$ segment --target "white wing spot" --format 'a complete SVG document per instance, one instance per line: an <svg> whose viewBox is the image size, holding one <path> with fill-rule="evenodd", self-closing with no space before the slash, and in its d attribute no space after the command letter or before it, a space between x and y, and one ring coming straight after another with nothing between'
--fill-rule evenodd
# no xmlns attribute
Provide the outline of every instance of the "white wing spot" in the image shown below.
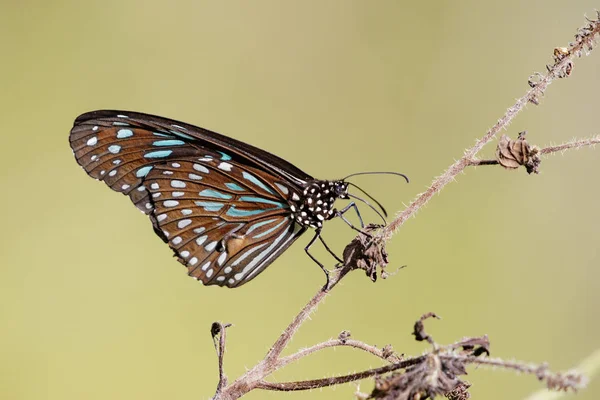
<svg viewBox="0 0 600 400"><path fill-rule="evenodd" d="M213 272L213 269L209 269L206 273L207 278L210 278L213 274L214 270Z"/></svg>
<svg viewBox="0 0 600 400"><path fill-rule="evenodd" d="M229 284L234 284L235 282L236 281L232 278L231 277L228 281Z"/></svg>
<svg viewBox="0 0 600 400"><path fill-rule="evenodd" d="M182 192L176 191L178 192L172 192L172 196L175 197L181 197L186 193Z"/></svg>
<svg viewBox="0 0 600 400"><path fill-rule="evenodd" d="M108 151L113 154L116 154L120 152L121 148L121 146L119 145L112 145L108 147Z"/></svg>
<svg viewBox="0 0 600 400"><path fill-rule="evenodd" d="M226 267L225 268L223 272L226 274L229 274L232 270L233 269L229 266L228 266Z"/></svg>
<svg viewBox="0 0 600 400"><path fill-rule="evenodd" d="M185 216L192 214L192 210L188 209L185 209L181 210L182 215L187 215Z"/></svg>
<svg viewBox="0 0 600 400"><path fill-rule="evenodd" d="M127 184L123 184L121 188L123 190L125 190L129 188L131 186Z"/></svg>
<svg viewBox="0 0 600 400"><path fill-rule="evenodd" d="M177 180L172 180L171 182L171 186L175 188L185 188L186 186L186 185L183 181Z"/></svg>
<svg viewBox="0 0 600 400"><path fill-rule="evenodd" d="M146 209L150 210L150 209L154 208L153 207L151 203L146 203L145 205Z"/></svg>
<svg viewBox="0 0 600 400"><path fill-rule="evenodd" d="M206 271L210 265L211 263L209 260L208 262L204 264L201 268L203 271Z"/></svg>
<svg viewBox="0 0 600 400"><path fill-rule="evenodd" d="M163 205L166 207L174 207L180 204L178 203L180 202L173 200L166 200L168 201L164 201Z"/></svg>
<svg viewBox="0 0 600 400"><path fill-rule="evenodd" d="M205 236L198 237L196 240L197 245L199 245L199 246L203 244L206 240L208 236L207 235L203 235ZM194 232L196 231L195 229Z"/></svg>
<svg viewBox="0 0 600 400"><path fill-rule="evenodd" d="M205 246L205 250L210 252L211 251L215 248L218 242L216 241L214 241Z"/></svg>
<svg viewBox="0 0 600 400"><path fill-rule="evenodd" d="M186 258L189 257L190 253L190 252L185 250L181 252L180 255L182 258Z"/></svg>
<svg viewBox="0 0 600 400"><path fill-rule="evenodd" d="M193 266L193 265L197 264L198 260L198 258L196 257L192 257L189 261L189 265Z"/></svg>
<svg viewBox="0 0 600 400"><path fill-rule="evenodd" d="M209 173L209 170L205 167L199 164L193 164L193 168L198 171L201 172L205 173Z"/></svg>
<svg viewBox="0 0 600 400"><path fill-rule="evenodd" d="M172 163L171 165L175 168L179 168L181 165L178 163Z"/></svg>
<svg viewBox="0 0 600 400"><path fill-rule="evenodd" d="M219 257L217 261L219 265L222 265L225 261L227 257L227 253L225 252L223 252Z"/></svg>
<svg viewBox="0 0 600 400"><path fill-rule="evenodd" d="M181 229L182 229L191 224L192 221L190 219L186 219L178 222L177 226Z"/></svg>
<svg viewBox="0 0 600 400"><path fill-rule="evenodd" d="M165 214L161 214L157 216L157 221L160 222L161 222L167 218L167 215Z"/></svg>
<svg viewBox="0 0 600 400"><path fill-rule="evenodd" d="M176 245L180 244L182 242L182 238L179 236L178 236L174 238L173 237L172 242L175 246Z"/></svg>
<svg viewBox="0 0 600 400"><path fill-rule="evenodd" d="M152 183L150 186L150 188L154 190L159 189L159 184L157 183Z"/></svg>
<svg viewBox="0 0 600 400"><path fill-rule="evenodd" d="M200 176L192 173L188 173L190 174L188 175L190 179L196 180L200 180L203 178Z"/></svg>
<svg viewBox="0 0 600 400"><path fill-rule="evenodd" d="M300 199L300 198L297 193L294 192L292 195L292 199L295 201L301 200Z"/></svg>
<svg viewBox="0 0 600 400"><path fill-rule="evenodd" d="M219 169L230 172L233 166L230 164L225 162L221 162L218 166Z"/></svg>
<svg viewBox="0 0 600 400"><path fill-rule="evenodd" d="M157 193L153 193L152 196L153 198L157 198L161 196L161 192L155 192Z"/></svg>
<svg viewBox="0 0 600 400"><path fill-rule="evenodd" d="M98 126L94 126L92 129L94 131L96 131L100 128Z"/></svg>
<svg viewBox="0 0 600 400"><path fill-rule="evenodd" d="M174 173L171 171L165 170L167 171L163 171L163 175L171 175Z"/></svg>
<svg viewBox="0 0 600 400"><path fill-rule="evenodd" d="M98 157L97 155L92 155L90 158L91 161L95 161Z"/></svg>
<svg viewBox="0 0 600 400"><path fill-rule="evenodd" d="M116 175L117 173L117 169L112 170L109 174L110 177L111 175L111 177Z"/></svg>
<svg viewBox="0 0 600 400"><path fill-rule="evenodd" d="M96 136L93 137L87 140L87 142L86 142L88 146L92 146L96 145L98 141Z"/></svg>

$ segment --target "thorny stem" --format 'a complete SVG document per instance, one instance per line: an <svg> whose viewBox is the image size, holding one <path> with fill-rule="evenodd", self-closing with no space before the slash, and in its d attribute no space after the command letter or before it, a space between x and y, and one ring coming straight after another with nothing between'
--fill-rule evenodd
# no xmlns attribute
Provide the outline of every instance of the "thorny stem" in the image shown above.
<svg viewBox="0 0 600 400"><path fill-rule="evenodd" d="M596 136L579 140L573 140L559 145L546 147L539 150L541 154L551 154L556 152L560 152L571 149L576 149L587 146L593 146L600 143L600 135ZM493 165L497 165L500 163L496 160L480 160L474 159L468 162L468 166L478 166Z"/></svg>
<svg viewBox="0 0 600 400"><path fill-rule="evenodd" d="M270 383L263 379L281 366L329 346L330 342L312 347L280 359L280 355L299 328L331 290L351 269L344 266L332 272L328 286L320 289L293 320L280 336L262 361L234 382L216 393L214 399L236 399L255 388L284 391L303 390L334 385L358 380L408 367L422 360L424 356L357 373L330 378L296 382ZM591 49L594 41L600 32L600 23L595 23L590 31L569 47L565 56L549 68L546 75L540 75L541 79L532 86L523 97L519 98L491 128L487 131L483 137L477 140L474 146L466 150L463 157L450 166L442 175L435 179L429 188L416 199L379 233L379 237L386 242L395 234L408 218L412 216L437 193L467 167L474 162L476 154L502 130L508 126L518 113L522 111L529 102L536 104L547 88L557 77L565 76L561 72L572 65L573 59L587 49ZM544 149L541 154L600 143L600 137L589 139L589 143L574 142ZM367 344L362 349L379 356L372 351L367 350ZM484 165L490 161L480 161L479 165ZM477 358L477 362L484 364L481 359ZM491 361L484 363L493 365Z"/></svg>
<svg viewBox="0 0 600 400"><path fill-rule="evenodd" d="M437 193L467 167L479 151L497 135L502 129L506 129L518 113L522 111L529 102L537 103L537 99L543 95L547 87L564 71L567 66L572 64L574 57L593 45L594 40L600 32L600 24L595 24L593 30L582 40L568 47L568 55L556 62L553 66L548 68L548 72L523 96L512 106L508 108L504 115L489 129L483 137L478 140L474 146L466 150L463 157L450 166L442 175L437 178L425 192L420 195L404 210L398 214L395 219L384 228L379 235L387 242L399 229L399 228Z"/></svg>
<svg viewBox="0 0 600 400"><path fill-rule="evenodd" d="M284 366L323 349L333 347L343 347L343 346L356 348L362 350L371 354L384 360L389 360L385 356L383 350L360 341L352 339L343 340L337 339L332 339L301 350L289 356L281 358L276 362L276 368L280 368ZM400 361L396 356L394 362Z"/></svg>
<svg viewBox="0 0 600 400"><path fill-rule="evenodd" d="M330 274L328 286L321 288L305 306L284 331L268 352L265 358L265 362L274 362L285 348L302 323L306 320L332 288L336 286L339 282L349 271L349 269L344 267L333 271Z"/></svg>
<svg viewBox="0 0 600 400"><path fill-rule="evenodd" d="M426 356L420 356L411 359L377 368L367 370L356 373L327 378L303 381L289 382L282 382L274 383L263 381L258 382L256 387L261 389L279 391L294 391L305 390L336 385L355 381L405 368L422 362Z"/></svg>

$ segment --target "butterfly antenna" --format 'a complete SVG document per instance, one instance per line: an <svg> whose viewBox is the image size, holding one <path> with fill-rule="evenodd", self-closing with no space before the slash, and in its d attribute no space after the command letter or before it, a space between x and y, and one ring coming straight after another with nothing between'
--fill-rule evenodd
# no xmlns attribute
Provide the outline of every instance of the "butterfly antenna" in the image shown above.
<svg viewBox="0 0 600 400"><path fill-rule="evenodd" d="M357 196L348 193L349 198L353 198L360 201L364 203L377 213L384 222L384 224L387 224L387 222L385 218L381 213L380 211L365 200Z"/></svg>
<svg viewBox="0 0 600 400"><path fill-rule="evenodd" d="M348 184L356 188L366 195L368 198L375 202L375 203L380 208L383 213L383 214L386 218L388 216L387 212L381 203L375 199L375 198L370 195L363 189L357 185L351 182L348 182ZM357 198L358 199L368 204L365 200Z"/></svg>
<svg viewBox="0 0 600 400"><path fill-rule="evenodd" d="M389 171L378 171L374 172L360 172L351 174L347 176L342 179L344 181L349 178L354 176L363 175L368 175L385 174L394 175L403 177L406 181L408 184L409 182L409 178L405 175L401 173Z"/></svg>

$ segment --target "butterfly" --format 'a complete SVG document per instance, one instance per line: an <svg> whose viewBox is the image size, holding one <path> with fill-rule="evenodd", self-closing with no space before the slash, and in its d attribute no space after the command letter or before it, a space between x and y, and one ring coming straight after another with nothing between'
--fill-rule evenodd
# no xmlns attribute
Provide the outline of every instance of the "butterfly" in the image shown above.
<svg viewBox="0 0 600 400"><path fill-rule="evenodd" d="M315 179L292 164L275 155L224 135L184 123L156 116L134 112L101 110L83 114L76 119L70 134L70 144L77 161L89 176L102 181L114 190L128 196L137 208L150 217L155 232L174 252L179 262L187 267L189 275L207 285L217 285L233 288L243 285L257 276L310 227L315 229L315 235L305 248L306 252L327 274L327 270L308 250L318 238L330 253L341 262L320 236L324 222L338 216L358 231L343 215L352 208L358 213L360 224L364 226L356 205L353 201L339 211L333 207L336 200L354 198L363 201L383 217L379 211L362 199L347 192L351 183L344 179L328 181Z"/></svg>

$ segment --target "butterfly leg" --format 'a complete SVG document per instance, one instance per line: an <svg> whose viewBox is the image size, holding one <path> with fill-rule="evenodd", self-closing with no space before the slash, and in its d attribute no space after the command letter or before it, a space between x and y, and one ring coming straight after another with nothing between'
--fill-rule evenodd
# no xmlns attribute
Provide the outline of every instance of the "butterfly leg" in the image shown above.
<svg viewBox="0 0 600 400"><path fill-rule="evenodd" d="M347 224L353 229L357 231L358 232L365 233L361 231L364 229L364 223L361 215L356 204L352 202L345 207L341 210L340 211L336 211L335 215L339 217ZM351 208L354 209L359 219L361 227L361 229L359 229L352 224L349 220L345 218L344 214L350 210Z"/></svg>
<svg viewBox="0 0 600 400"><path fill-rule="evenodd" d="M323 244L324 244L326 249L332 254L333 254L329 248L325 245L322 238L321 237L321 229L316 229L315 234L308 244L304 249L306 253L314 262L318 264L326 276L326 283L324 287L326 289L329 285L329 272L320 261L309 252L309 250L317 239L318 238L320 239Z"/></svg>
<svg viewBox="0 0 600 400"><path fill-rule="evenodd" d="M321 242L325 248L338 262L343 263L344 261L337 256L329 247L324 240L321 234L320 233L318 237Z"/></svg>

